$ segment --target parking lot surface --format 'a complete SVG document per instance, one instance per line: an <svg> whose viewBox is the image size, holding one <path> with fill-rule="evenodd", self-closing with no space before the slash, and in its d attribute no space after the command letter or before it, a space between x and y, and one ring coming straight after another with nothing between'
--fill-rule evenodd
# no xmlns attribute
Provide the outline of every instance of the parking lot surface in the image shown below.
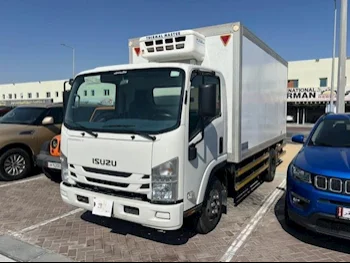
<svg viewBox="0 0 350 263"><path fill-rule="evenodd" d="M283 195L286 168L300 147L296 145L287 145L287 154L283 157L284 162L279 166L275 181L271 183L263 183L235 208L232 198L229 202L228 214L223 216L221 223L213 232L207 235L197 235L187 226L178 231L165 233L115 219L102 218L94 216L90 213L67 205L62 202L59 192L59 185L50 181L45 176L40 176L13 183L0 183L0 197L3 206L0 213L0 235L8 235L25 242L69 258L73 261L199 261L309 261L327 259L331 261L350 261L349 250L349 243L315 235L301 229L289 229L284 226L283 207Z"/></svg>

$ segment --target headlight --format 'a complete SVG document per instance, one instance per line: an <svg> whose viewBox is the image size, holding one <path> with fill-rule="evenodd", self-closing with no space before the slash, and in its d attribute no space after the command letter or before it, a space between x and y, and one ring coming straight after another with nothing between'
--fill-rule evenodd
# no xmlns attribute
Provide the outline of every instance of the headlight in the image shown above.
<svg viewBox="0 0 350 263"><path fill-rule="evenodd" d="M292 176L296 179L306 183L310 183L311 185L312 181L311 174L296 167L297 166L292 165L291 168Z"/></svg>
<svg viewBox="0 0 350 263"><path fill-rule="evenodd" d="M58 145L58 140L57 139L53 139L51 142L51 146L54 150Z"/></svg>
<svg viewBox="0 0 350 263"><path fill-rule="evenodd" d="M69 173L67 157L61 153L60 159L61 161L61 174L62 182L67 183L71 185L75 184L75 182L74 180L70 178Z"/></svg>
<svg viewBox="0 0 350 263"><path fill-rule="evenodd" d="M152 169L152 201L158 202L171 203L176 202L178 198L178 168L179 164L178 162L178 158L175 158L156 167Z"/></svg>

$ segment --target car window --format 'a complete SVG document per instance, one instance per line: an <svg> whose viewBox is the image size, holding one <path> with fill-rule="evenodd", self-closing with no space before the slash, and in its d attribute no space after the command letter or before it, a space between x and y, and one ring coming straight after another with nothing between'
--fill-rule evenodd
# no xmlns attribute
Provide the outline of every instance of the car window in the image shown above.
<svg viewBox="0 0 350 263"><path fill-rule="evenodd" d="M61 107L54 107L56 108L51 108L50 112L49 110L48 116L49 116L53 117L54 121L54 124L62 124L63 120L63 108Z"/></svg>

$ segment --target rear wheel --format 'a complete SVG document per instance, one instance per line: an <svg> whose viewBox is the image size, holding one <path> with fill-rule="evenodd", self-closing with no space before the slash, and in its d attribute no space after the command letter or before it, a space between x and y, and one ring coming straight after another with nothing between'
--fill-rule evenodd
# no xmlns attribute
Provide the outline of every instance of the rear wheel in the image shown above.
<svg viewBox="0 0 350 263"><path fill-rule="evenodd" d="M31 157L24 149L18 148L14 148L6 151L0 158L0 179L7 181L19 180L28 176L32 171L33 165Z"/></svg>
<svg viewBox="0 0 350 263"><path fill-rule="evenodd" d="M268 182L272 182L274 180L276 172L277 166L277 152L275 149L271 149L269 153L269 158L268 162L269 166L267 172L264 177L264 181Z"/></svg>
<svg viewBox="0 0 350 263"><path fill-rule="evenodd" d="M222 216L223 208L223 198L222 193L224 189L222 184L219 179L215 177L209 181L207 191L201 212L198 219L196 221L196 231L201 234L206 234L214 230L220 221Z"/></svg>

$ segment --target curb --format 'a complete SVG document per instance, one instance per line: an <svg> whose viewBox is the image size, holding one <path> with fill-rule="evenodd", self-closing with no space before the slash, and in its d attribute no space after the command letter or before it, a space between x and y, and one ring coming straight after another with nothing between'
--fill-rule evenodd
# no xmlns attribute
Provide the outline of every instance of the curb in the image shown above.
<svg viewBox="0 0 350 263"><path fill-rule="evenodd" d="M75 262L69 258L65 257L61 255L50 252L44 249L24 242L7 235L2 235L4 236L0 236L0 262ZM2 261L3 257L5 261Z"/></svg>

